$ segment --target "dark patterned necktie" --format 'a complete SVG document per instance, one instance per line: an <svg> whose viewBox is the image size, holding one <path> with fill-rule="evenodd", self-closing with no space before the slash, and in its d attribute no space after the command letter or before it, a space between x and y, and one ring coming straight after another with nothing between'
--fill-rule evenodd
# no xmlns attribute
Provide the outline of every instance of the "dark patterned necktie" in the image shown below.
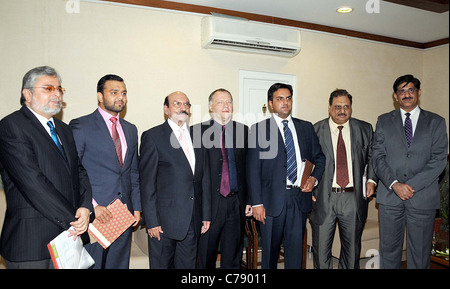
<svg viewBox="0 0 450 289"><path fill-rule="evenodd" d="M410 147L413 137L412 122L410 118L410 113L405 113L406 118L405 121L404 127L406 139L407 141L408 147Z"/></svg>
<svg viewBox="0 0 450 289"><path fill-rule="evenodd" d="M121 143L117 128L116 121L118 120L114 117L111 117L110 120L112 123L112 137L113 141L116 151L117 156L121 167L123 166L122 151Z"/></svg>
<svg viewBox="0 0 450 289"><path fill-rule="evenodd" d="M338 185L342 188L344 188L348 185L349 181L348 168L346 150L344 141L342 136L342 132L343 126L338 126L339 132L338 140L337 145L337 155L336 153L337 162L336 181Z"/></svg>
<svg viewBox="0 0 450 289"><path fill-rule="evenodd" d="M225 126L222 126L221 143L222 159L223 157L222 168L222 175L220 192L225 198L230 192L229 171L228 153L225 144Z"/></svg>
<svg viewBox="0 0 450 289"><path fill-rule="evenodd" d="M283 128L285 139L285 144L287 156L287 176L288 178L291 182L293 185L296 181L297 179L297 167L295 150L293 138L292 133L288 126L288 120L283 120L282 122L284 126Z"/></svg>

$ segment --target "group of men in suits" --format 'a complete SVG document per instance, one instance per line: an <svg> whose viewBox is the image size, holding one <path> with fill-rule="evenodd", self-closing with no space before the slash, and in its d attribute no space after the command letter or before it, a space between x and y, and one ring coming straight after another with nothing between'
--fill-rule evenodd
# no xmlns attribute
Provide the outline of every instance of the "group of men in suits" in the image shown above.
<svg viewBox="0 0 450 289"><path fill-rule="evenodd" d="M380 251L382 268L399 268L405 222L408 229L408 268L428 268L434 214L439 205L438 176L445 167L448 144L445 122L442 117L419 108L420 82L411 75L401 76L394 84L394 96L401 108L379 117L375 133L370 124L352 117L352 96L345 90L339 89L332 92L329 99L329 117L315 124L292 117L293 87L279 82L268 89L268 104L273 116L250 127L232 120L233 100L231 93L224 89L217 89L208 97L211 120L188 127L191 104L186 94L177 90L166 97L163 106L167 121L144 132L139 149L137 127L118 116L127 104L127 90L123 79L116 75L106 75L99 80L97 87L98 108L91 114L72 120L68 126L53 116L61 112L63 91L59 75L54 69L46 66L32 69L24 76L21 94L22 108L0 120L0 167L7 200L7 210L0 242L0 252L9 268L52 268L46 244L64 230L69 230L70 236L81 236L95 262L94 268L129 268L131 227L106 249L97 244L87 244L87 227L96 218L104 224L113 218L106 206L118 197L136 218L135 227L142 221L147 230L150 268L215 268L217 255L221 251L221 268L238 269L241 263L245 218L252 216L259 222L262 248L262 269L276 268L280 249L284 244L285 268L302 268L303 243L307 214L311 212L314 264L315 268L331 268L331 246L337 223L342 245L339 268L358 268L362 233L367 215L368 197L374 194L377 182L380 208ZM307 162L314 163L314 169L305 182L301 179Z"/></svg>

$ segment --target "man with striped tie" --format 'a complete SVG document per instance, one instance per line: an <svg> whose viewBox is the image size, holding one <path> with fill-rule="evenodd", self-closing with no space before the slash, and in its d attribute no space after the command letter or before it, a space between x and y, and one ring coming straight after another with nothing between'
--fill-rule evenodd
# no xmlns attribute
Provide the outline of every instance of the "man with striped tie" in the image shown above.
<svg viewBox="0 0 450 289"><path fill-rule="evenodd" d="M303 238L305 230L306 216L311 209L313 187L319 182L325 168L325 157L311 123L291 116L293 91L291 85L279 83L275 83L268 89L268 104L273 113L271 118L262 121L253 125L250 132L247 165L247 175L251 202L253 209L253 215L260 223L262 246L262 269L276 269L279 252L283 241L284 244L285 269L302 268L303 246ZM304 187L299 187L305 159L315 164L314 170Z"/></svg>

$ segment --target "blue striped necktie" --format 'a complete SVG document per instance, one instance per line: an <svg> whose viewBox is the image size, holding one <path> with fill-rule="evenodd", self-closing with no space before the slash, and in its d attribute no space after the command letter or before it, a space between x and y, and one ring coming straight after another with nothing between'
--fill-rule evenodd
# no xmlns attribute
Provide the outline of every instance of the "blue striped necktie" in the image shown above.
<svg viewBox="0 0 450 289"><path fill-rule="evenodd" d="M296 182L297 178L297 169L296 156L293 138L292 133L288 126L288 120L283 120L282 122L284 126L283 128L285 139L285 145L287 153L287 176L288 178L291 182L293 184Z"/></svg>
<svg viewBox="0 0 450 289"><path fill-rule="evenodd" d="M48 121L47 124L50 128L50 130L51 136L54 142L60 151L63 157L66 158L63 148L60 142L59 141L58 137L53 124L51 121Z"/></svg>

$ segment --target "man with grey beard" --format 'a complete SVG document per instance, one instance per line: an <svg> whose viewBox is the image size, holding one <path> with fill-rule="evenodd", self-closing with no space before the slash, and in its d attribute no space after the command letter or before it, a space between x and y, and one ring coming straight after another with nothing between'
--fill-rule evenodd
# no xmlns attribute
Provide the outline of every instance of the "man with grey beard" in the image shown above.
<svg viewBox="0 0 450 289"><path fill-rule="evenodd" d="M7 116L0 121L0 170L6 194L7 209L0 241L0 252L6 262L7 268L53 268L47 244L62 232L69 229L69 236L81 236L86 243L89 239L86 233L89 222L94 219L91 187L86 171L80 163L71 130L69 126L53 116L59 113L62 107L62 98L64 90L61 86L61 79L53 68L45 66L32 69L24 75L21 93L21 109Z"/></svg>

